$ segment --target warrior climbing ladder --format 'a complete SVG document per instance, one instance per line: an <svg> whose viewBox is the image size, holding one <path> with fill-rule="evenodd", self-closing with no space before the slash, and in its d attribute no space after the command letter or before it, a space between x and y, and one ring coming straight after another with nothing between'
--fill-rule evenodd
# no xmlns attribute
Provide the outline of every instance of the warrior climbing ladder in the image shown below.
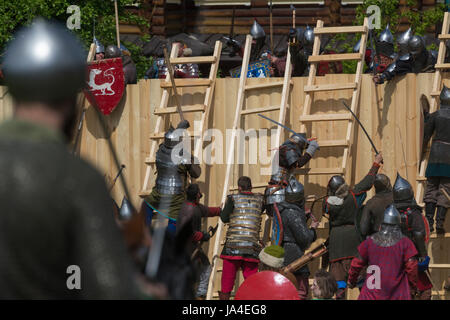
<svg viewBox="0 0 450 320"><path fill-rule="evenodd" d="M346 170L351 147L351 142L354 131L354 125L352 116L350 112L342 113L314 115L310 114L315 92L325 92L329 91L353 89L351 104L350 108L356 115L359 101L361 82L368 31L368 20L366 17L363 26L339 27L323 27L323 21L318 20L314 33L315 39L312 54L309 58L310 66L309 75L307 84L304 88L305 96L305 101L303 107L303 112L300 118L302 124L299 132L306 132L306 128L305 123L309 122L334 121L348 121L345 140L330 140L324 141L319 139L320 147L344 147L342 162L342 167L334 168L312 168L300 169L295 172L305 172L309 175L335 175L340 174L346 176L347 181L351 179L351 174L350 170ZM347 60L358 60L355 77L355 81L350 83L341 83L321 85L315 83L318 62L349 61ZM338 33L361 33L361 45L358 53L334 54L320 55L321 35L328 34L335 34Z"/></svg>
<svg viewBox="0 0 450 320"><path fill-rule="evenodd" d="M246 84L249 60L251 48L252 37L247 34L241 70L235 115L231 140L231 149L228 154L227 165L222 198L222 203L225 203L228 192L237 189L237 187L230 187L229 185L234 155L234 142L236 138L236 134L242 117L248 115L279 110L279 115L278 122L283 123L285 118L291 83L291 73L292 69L289 49L287 53L285 71L283 81L274 81L262 84L250 85ZM253 91L258 88L282 87L281 100L280 105L247 109L243 111L243 105L246 92ZM217 261L216 260L220 246L224 244L224 240L222 239L223 223L219 219L219 224L215 240L213 252L213 261ZM212 299L215 279L220 279L217 275L217 262L214 263L209 282L207 297L208 300ZM276 141L280 143L282 127L277 126ZM261 187L265 187L267 183L261 184L253 184L253 188Z"/></svg>
<svg viewBox="0 0 450 320"><path fill-rule="evenodd" d="M196 87L201 86L206 87L206 90L203 105L197 106L182 106L182 112L202 112L199 132L197 134L202 137L206 127L213 96L222 47L222 43L216 40L213 56L185 57L177 57L179 43L172 47L170 59L170 65L192 63L210 63L211 67L210 71L209 78L205 79L175 79L175 87ZM155 158L159 140L163 139L165 134L163 126L165 117L177 113L177 107L168 107L169 97L169 91L172 90L172 86L169 73L168 72L165 81L160 83L163 91L159 109L155 109L154 114L157 118L154 133L149 136L152 141L150 151L150 156L146 158L145 162L147 166L146 172L142 189L139 195L142 197L148 196L151 192L149 187L150 177L155 165ZM202 145L201 141L195 145L194 155L197 157L201 150ZM194 137L194 132L189 132L190 137Z"/></svg>
<svg viewBox="0 0 450 320"><path fill-rule="evenodd" d="M440 43L439 47L439 51L436 64L431 95L431 100L429 113L433 113L437 110L438 102L438 97L439 97L442 84L442 75L441 73L443 69L450 69L450 63L444 63L445 58L446 54L446 48L445 41L450 40L449 27L449 13L445 12L442 28L442 32L439 36ZM419 169L419 173L417 178L416 193L416 201L421 205L423 205L424 185L426 182L425 172L428 164L429 146L426 146L427 150L422 150L422 153L426 152L420 164Z"/></svg>

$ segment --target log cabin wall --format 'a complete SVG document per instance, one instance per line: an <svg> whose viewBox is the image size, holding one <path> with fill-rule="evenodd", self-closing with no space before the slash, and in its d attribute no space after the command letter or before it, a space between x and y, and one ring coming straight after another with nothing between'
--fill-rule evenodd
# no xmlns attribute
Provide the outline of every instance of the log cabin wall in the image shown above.
<svg viewBox="0 0 450 320"><path fill-rule="evenodd" d="M232 0L224 1L231 4L223 5L207 5L208 0L146 0L145 5L140 9L145 11L152 10L156 7L155 13L151 17L150 35L170 36L182 32L208 34L229 34L231 25L233 8ZM353 25L356 15L356 7L363 1L359 0L310 0L303 4L295 3L296 13L296 26L314 26L317 20L323 20L326 26ZM269 34L269 8L267 0L248 0L246 1L235 1L242 5L235 5L235 13L234 34L248 34L254 18L263 26L267 34ZM292 12L289 4L277 4L277 0L273 0L273 34L287 34L292 24ZM435 6L438 0L417 0L417 4L414 9L425 11ZM407 19L403 18L397 31L404 31L409 27ZM407 7L406 0L400 0L399 8L402 10ZM433 27L428 32L432 32L437 28ZM241 4L246 2L248 5Z"/></svg>

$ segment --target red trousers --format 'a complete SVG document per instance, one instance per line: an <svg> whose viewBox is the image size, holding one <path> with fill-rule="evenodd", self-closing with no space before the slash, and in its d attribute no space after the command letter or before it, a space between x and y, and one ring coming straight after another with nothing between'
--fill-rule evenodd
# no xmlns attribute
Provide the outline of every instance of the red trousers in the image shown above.
<svg viewBox="0 0 450 320"><path fill-rule="evenodd" d="M221 292L228 293L232 291L236 277L236 274L239 268L241 268L243 273L244 279L255 273L257 273L258 269L258 262L251 262L239 259L240 260L229 259L223 258L223 266L221 282Z"/></svg>

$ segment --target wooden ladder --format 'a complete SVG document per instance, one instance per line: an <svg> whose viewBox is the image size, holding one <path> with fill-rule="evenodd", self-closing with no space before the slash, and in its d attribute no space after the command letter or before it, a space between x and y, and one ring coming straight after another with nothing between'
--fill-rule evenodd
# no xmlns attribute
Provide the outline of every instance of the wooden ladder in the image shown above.
<svg viewBox="0 0 450 320"><path fill-rule="evenodd" d="M441 73L443 69L450 69L450 63L444 63L446 52L446 48L445 41L450 39L449 28L449 12L445 12L444 17L441 34L439 36L440 43L439 47L439 51L436 64L431 95L430 114L437 110L439 96L442 85L442 75ZM423 159L420 163L419 169L419 173L417 177L416 192L416 201L422 206L424 205L423 200L425 186L426 180L425 173L428 163L430 143L423 152L427 152Z"/></svg>
<svg viewBox="0 0 450 320"><path fill-rule="evenodd" d="M310 68L307 84L304 88L305 98L302 115L300 116L301 126L300 132L306 132L306 127L305 123L309 122L334 121L348 121L345 140L318 140L320 147L344 147L342 163L342 167L334 168L309 168L296 170L296 173L306 173L309 175L345 175L347 181L351 180L351 170L346 170L351 148L351 143L354 131L354 124L352 116L350 112L342 113L315 115L310 114L314 93L319 92L353 89L351 104L350 108L356 115L359 101L361 82L368 31L368 20L366 17L363 26L339 27L323 27L323 21L318 20L314 31L315 39L312 54L309 58ZM324 61L330 62L339 61L347 61L350 60L358 60L354 82L349 83L327 84L323 85L315 84L315 81L318 63ZM359 53L334 54L320 55L321 35L336 33L361 33L361 43Z"/></svg>
<svg viewBox="0 0 450 320"><path fill-rule="evenodd" d="M292 68L289 49L287 54L285 70L283 81L274 81L262 84L250 85L246 84L249 60L252 40L252 35L247 35L246 39L241 71L235 115L231 140L230 150L228 154L228 158L222 198L222 203L225 203L228 192L238 189L234 186L230 187L230 177L233 166L236 133L239 128L240 122L243 116L254 114L279 110L278 122L283 123L285 118L291 83L291 76ZM281 100L280 105L247 109L243 111L243 105L246 92L254 91L255 89L268 88L273 88L282 87ZM213 296L213 292L216 279L221 280L217 275L217 260L220 248L225 241L222 237L222 233L224 225L219 218L219 225L216 233L213 254L213 259L214 263L210 278L207 296L206 300L211 300ZM276 141L280 143L282 128L278 125L276 133ZM259 185L252 184L253 188L260 187ZM268 183L263 183L264 187Z"/></svg>
<svg viewBox="0 0 450 320"><path fill-rule="evenodd" d="M172 65L190 63L210 63L211 67L208 79L196 78L198 79L175 79L175 87L196 87L201 86L206 88L203 105L199 106L182 106L183 113L192 112L202 112L199 132L195 133L201 137L206 129L208 119L213 96L222 47L222 43L216 40L213 56L185 57L177 58L179 44L173 45L170 56L170 62ZM148 196L151 192L149 185L151 173L155 171L155 158L159 140L163 139L165 134L163 124L166 116L177 113L177 107L168 107L169 97L169 92L172 88L170 76L166 76L165 82L161 82L161 88L163 88L163 92L159 108L155 109L154 114L157 118L154 132L149 136L152 141L150 151L150 156L146 158L145 162L147 166L146 173L142 189L139 195L142 197ZM202 145L200 138L200 142L195 145L194 155L198 158ZM194 132L189 131L189 136L194 137Z"/></svg>

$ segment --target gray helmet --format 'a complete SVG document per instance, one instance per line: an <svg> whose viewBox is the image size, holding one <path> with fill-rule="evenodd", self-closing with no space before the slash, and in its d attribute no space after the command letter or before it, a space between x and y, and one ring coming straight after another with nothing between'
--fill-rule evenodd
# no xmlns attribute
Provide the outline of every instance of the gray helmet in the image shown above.
<svg viewBox="0 0 450 320"><path fill-rule="evenodd" d="M442 91L441 89L440 97L440 101L441 105L450 105L450 89L444 85Z"/></svg>
<svg viewBox="0 0 450 320"><path fill-rule="evenodd" d="M296 30L296 36L298 41L300 41L304 38L303 37L305 30L301 27L296 27L295 32Z"/></svg>
<svg viewBox="0 0 450 320"><path fill-rule="evenodd" d="M292 175L291 175L288 181L288 187L287 185L286 190L285 197L286 201L295 203L298 202L303 202L304 198L304 186Z"/></svg>
<svg viewBox="0 0 450 320"><path fill-rule="evenodd" d="M119 211L119 220L128 220L132 217L133 213L133 208L131 204L126 197L123 197L123 199L120 210Z"/></svg>
<svg viewBox="0 0 450 320"><path fill-rule="evenodd" d="M388 23L386 27L387 28L381 32L379 37L378 42L385 42L391 44L395 43L394 42L394 38L390 30L389 25Z"/></svg>
<svg viewBox="0 0 450 320"><path fill-rule="evenodd" d="M183 135L182 129L175 129L171 126L164 136L164 145L168 148L172 148L182 141Z"/></svg>
<svg viewBox="0 0 450 320"><path fill-rule="evenodd" d="M86 54L82 45L74 35L63 26L57 23L49 22L38 18L31 26L21 30L11 42L5 54L3 69L5 81L9 88L9 92L17 99L21 101L36 101L49 102L72 98L85 86L87 73Z"/></svg>
<svg viewBox="0 0 450 320"><path fill-rule="evenodd" d="M399 211L396 208L393 204L391 204L385 209L384 213L383 222L382 221L383 224L396 225L400 225L401 223L401 219Z"/></svg>
<svg viewBox="0 0 450 320"><path fill-rule="evenodd" d="M312 47L312 46L314 42L314 29L309 26L307 26L303 36L303 45L306 47Z"/></svg>
<svg viewBox="0 0 450 320"><path fill-rule="evenodd" d="M306 137L306 134L302 133L295 133L297 134L293 134L290 138L291 141L295 143L303 150L308 145L308 141Z"/></svg>
<svg viewBox="0 0 450 320"><path fill-rule="evenodd" d="M257 40L258 39L264 38L266 35L263 28L262 28L260 24L259 25L255 19L254 22L251 28L250 33L253 38L253 39Z"/></svg>
<svg viewBox="0 0 450 320"><path fill-rule="evenodd" d="M384 174L377 174L375 178L374 185L376 192L376 193L384 191L391 191L392 189L391 183L389 177Z"/></svg>
<svg viewBox="0 0 450 320"><path fill-rule="evenodd" d="M355 45L353 48L353 52L355 52L355 53L360 51L361 42L361 38Z"/></svg>
<svg viewBox="0 0 450 320"><path fill-rule="evenodd" d="M408 30L398 36L397 40L397 44L399 48L400 53L407 53L408 51L408 44L413 34L411 28L408 29Z"/></svg>
<svg viewBox="0 0 450 320"><path fill-rule="evenodd" d="M408 181L404 179L397 173L397 177L393 188L393 196L394 202L398 203L399 202L409 201L415 198L414 197L414 196L412 187Z"/></svg>
<svg viewBox="0 0 450 320"><path fill-rule="evenodd" d="M425 50L425 44L423 38L417 35L413 35L415 36L412 36L408 43L408 49L411 55L416 56L418 55Z"/></svg>
<svg viewBox="0 0 450 320"><path fill-rule="evenodd" d="M330 179L327 188L329 197L330 196L334 196L339 187L345 184L345 180L342 176L336 175Z"/></svg>
<svg viewBox="0 0 450 320"><path fill-rule="evenodd" d="M121 57L122 53L120 49L115 45L108 45L106 48L105 54L105 58L114 58Z"/></svg>
<svg viewBox="0 0 450 320"><path fill-rule="evenodd" d="M96 49L96 53L105 53L105 49L102 43L94 36L93 42L95 43Z"/></svg>

